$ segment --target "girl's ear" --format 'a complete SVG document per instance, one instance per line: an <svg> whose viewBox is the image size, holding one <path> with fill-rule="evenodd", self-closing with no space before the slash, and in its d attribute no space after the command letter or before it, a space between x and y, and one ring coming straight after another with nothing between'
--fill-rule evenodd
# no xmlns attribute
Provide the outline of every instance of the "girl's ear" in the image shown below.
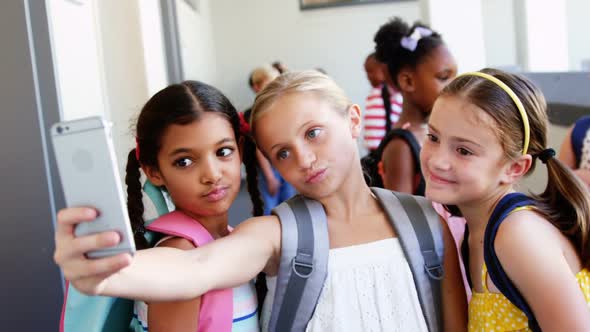
<svg viewBox="0 0 590 332"><path fill-rule="evenodd" d="M415 86L414 73L415 72L408 70L410 69L403 69L398 73L397 78L397 82L399 86L401 91L406 92L414 92L416 88Z"/></svg>
<svg viewBox="0 0 590 332"><path fill-rule="evenodd" d="M350 121L350 128L353 138L357 138L360 136L362 123L362 113L359 105L355 104L352 104L348 109L348 114Z"/></svg>
<svg viewBox="0 0 590 332"><path fill-rule="evenodd" d="M522 178L530 169L532 165L533 159L530 154L526 154L521 156L516 160L508 162L500 180L501 184L514 184Z"/></svg>
<svg viewBox="0 0 590 332"><path fill-rule="evenodd" d="M141 166L142 170L148 179L151 183L158 187L165 186L164 180L162 175L157 168L149 166Z"/></svg>

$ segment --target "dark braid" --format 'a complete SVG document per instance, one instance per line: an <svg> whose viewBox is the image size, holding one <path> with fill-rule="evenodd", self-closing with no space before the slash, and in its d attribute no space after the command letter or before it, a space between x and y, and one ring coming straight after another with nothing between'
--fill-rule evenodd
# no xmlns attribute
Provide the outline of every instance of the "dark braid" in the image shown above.
<svg viewBox="0 0 590 332"><path fill-rule="evenodd" d="M257 149L256 145L250 134L242 135L244 139L243 152L243 162L246 168L246 174L247 187L253 207L253 217L262 216L264 212L264 203L261 197L260 190L258 186L258 173L257 171L258 165L256 153ZM258 312L262 312L263 304L268 292L268 288L266 282L266 273L260 272L257 276L255 282L255 287L257 295L258 307ZM245 121L249 123L251 112L251 108L244 113Z"/></svg>
<svg viewBox="0 0 590 332"><path fill-rule="evenodd" d="M247 187L251 200L253 208L252 213L255 217L264 215L264 205L258 185L258 178L256 152L256 146L251 137L244 135L243 162L246 168L247 175L246 177Z"/></svg>
<svg viewBox="0 0 590 332"><path fill-rule="evenodd" d="M247 187L251 200L253 208L252 215L255 217L264 215L264 205L258 185L258 164L256 156L257 149L256 145L251 136L251 133L246 134L240 133L244 140L242 160L246 168L246 177ZM250 123L251 109L247 109L243 114L245 122Z"/></svg>
<svg viewBox="0 0 590 332"><path fill-rule="evenodd" d="M142 188L140 178L140 165L136 158L136 149L132 149L129 153L127 162L125 182L127 186L127 208L134 236L136 247L139 249L144 249L149 247L148 243L144 236L145 232L145 228L143 216L144 208L142 200Z"/></svg>

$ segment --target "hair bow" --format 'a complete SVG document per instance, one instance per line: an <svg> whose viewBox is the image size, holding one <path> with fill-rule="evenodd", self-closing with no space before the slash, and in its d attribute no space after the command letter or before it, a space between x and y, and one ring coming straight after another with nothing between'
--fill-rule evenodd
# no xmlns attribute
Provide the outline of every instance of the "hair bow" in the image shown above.
<svg viewBox="0 0 590 332"><path fill-rule="evenodd" d="M422 38L431 36L434 33L430 29L423 27L418 26L414 28L413 32L409 35L402 38L400 43L402 47L412 52L416 50L418 43Z"/></svg>
<svg viewBox="0 0 590 332"><path fill-rule="evenodd" d="M246 120L244 116L244 113L238 113L239 119L239 131L241 135L246 135L250 134L250 126Z"/></svg>

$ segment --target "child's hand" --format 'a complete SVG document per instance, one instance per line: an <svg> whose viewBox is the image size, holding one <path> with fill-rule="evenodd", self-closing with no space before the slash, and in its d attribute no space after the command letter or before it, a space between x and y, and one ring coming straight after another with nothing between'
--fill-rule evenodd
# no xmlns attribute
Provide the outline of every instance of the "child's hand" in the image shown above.
<svg viewBox="0 0 590 332"><path fill-rule="evenodd" d="M65 278L71 282L79 291L91 295L99 295L106 285L109 276L117 272L131 263L131 256L126 253L99 259L87 259L84 253L117 245L121 237L115 232L107 232L85 236L75 237L74 232L75 226L82 222L90 222L96 218L96 210L89 208L68 208L59 211L57 218L58 220L55 238L56 246L54 257L55 262L62 268Z"/></svg>

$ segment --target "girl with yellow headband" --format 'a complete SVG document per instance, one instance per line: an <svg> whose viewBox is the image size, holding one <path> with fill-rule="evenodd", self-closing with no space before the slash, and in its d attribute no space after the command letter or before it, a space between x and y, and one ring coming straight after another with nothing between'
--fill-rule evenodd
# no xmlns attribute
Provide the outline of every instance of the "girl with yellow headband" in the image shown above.
<svg viewBox="0 0 590 332"><path fill-rule="evenodd" d="M428 135L421 152L421 163L426 182L426 197L446 205L454 214L463 216L467 220L468 232L464 246L464 260L474 294L469 306L469 331L590 331L590 198L586 187L554 156L556 152L546 147L548 122L544 97L532 83L522 76L487 69L480 72L464 74L457 78L444 89L435 103L429 122ZM516 192L516 186L521 178L533 171L537 160L545 164L548 171L548 184L543 194L526 196Z"/></svg>

